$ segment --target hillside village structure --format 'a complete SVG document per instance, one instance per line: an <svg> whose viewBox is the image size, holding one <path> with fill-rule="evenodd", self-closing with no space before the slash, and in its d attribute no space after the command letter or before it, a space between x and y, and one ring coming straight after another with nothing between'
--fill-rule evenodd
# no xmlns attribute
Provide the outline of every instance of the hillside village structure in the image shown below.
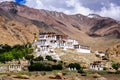
<svg viewBox="0 0 120 80"><path fill-rule="evenodd" d="M43 56L47 55L51 55L55 58L54 59L60 60L59 56L55 53L54 49L57 48L59 48L65 50L70 49L74 49L79 52L82 53L91 53L91 51L89 47L87 46L80 45L78 41L76 40L74 40L70 38L66 35L60 35L56 34L53 32L40 32L38 37L33 43L34 50L37 54L37 56L42 55Z"/></svg>
<svg viewBox="0 0 120 80"><path fill-rule="evenodd" d="M23 57L23 59L16 60L12 60L12 61L5 63L7 64L1 65L0 66L0 72L14 72L27 71L28 69L28 65L29 67L30 63L27 59L26 61Z"/></svg>
<svg viewBox="0 0 120 80"><path fill-rule="evenodd" d="M95 61L97 62L90 63L90 69L93 70L97 70L98 71L103 70L104 66L105 65L101 62L99 61Z"/></svg>
<svg viewBox="0 0 120 80"><path fill-rule="evenodd" d="M100 51L96 51L95 54L100 57L105 57L105 52Z"/></svg>

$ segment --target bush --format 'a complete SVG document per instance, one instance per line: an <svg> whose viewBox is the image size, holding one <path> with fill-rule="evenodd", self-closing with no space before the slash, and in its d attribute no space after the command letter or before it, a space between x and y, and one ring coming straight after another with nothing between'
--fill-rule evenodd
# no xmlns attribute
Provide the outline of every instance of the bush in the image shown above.
<svg viewBox="0 0 120 80"><path fill-rule="evenodd" d="M33 60L34 56L32 55L27 55L26 54L25 59L29 60Z"/></svg>
<svg viewBox="0 0 120 80"><path fill-rule="evenodd" d="M43 61L45 59L41 56L37 57L33 60L36 61Z"/></svg>
<svg viewBox="0 0 120 80"><path fill-rule="evenodd" d="M98 78L102 76L97 73L95 73L94 75L93 73L93 78Z"/></svg>
<svg viewBox="0 0 120 80"><path fill-rule="evenodd" d="M115 72L115 74L120 74L120 71L116 71L118 72Z"/></svg>
<svg viewBox="0 0 120 80"><path fill-rule="evenodd" d="M58 65L52 65L52 69L55 70L62 70L63 68L61 64L56 64Z"/></svg>
<svg viewBox="0 0 120 80"><path fill-rule="evenodd" d="M52 69L51 65L49 65L42 63L34 63L32 64L28 67L29 71L52 71Z"/></svg>
<svg viewBox="0 0 120 80"><path fill-rule="evenodd" d="M1 44L0 46L1 48L0 49L0 53L2 53L10 51L12 49L11 46L10 46L6 44L5 45Z"/></svg>
<svg viewBox="0 0 120 80"><path fill-rule="evenodd" d="M0 62L4 62L14 60L12 59L17 59L25 57L27 54L28 56L28 53L32 52L31 48L28 48L23 45L16 45L12 47L6 44L1 46L3 47L1 48L0 49L0 54L1 52L0 57Z"/></svg>
<svg viewBox="0 0 120 80"><path fill-rule="evenodd" d="M77 70L81 69L81 67L79 63L71 63L67 66L71 68L76 68Z"/></svg>
<svg viewBox="0 0 120 80"><path fill-rule="evenodd" d="M54 59L53 62L56 63L58 61Z"/></svg>
<svg viewBox="0 0 120 80"><path fill-rule="evenodd" d="M78 69L78 73L86 73L82 70L84 69L80 69L79 71Z"/></svg>
<svg viewBox="0 0 120 80"><path fill-rule="evenodd" d="M40 71L44 70L44 64L40 63L34 63L28 67L29 71Z"/></svg>
<svg viewBox="0 0 120 80"><path fill-rule="evenodd" d="M45 67L45 71L52 71L53 70L51 66L52 65L48 65L46 66Z"/></svg>
<svg viewBox="0 0 120 80"><path fill-rule="evenodd" d="M10 61L14 59L14 55L13 57L12 53L8 52L10 53L5 52L5 53L0 55L0 62L4 62L3 63L7 61Z"/></svg>
<svg viewBox="0 0 120 80"><path fill-rule="evenodd" d="M52 61L54 59L50 56L48 55L44 58L47 59L48 61Z"/></svg>
<svg viewBox="0 0 120 80"><path fill-rule="evenodd" d="M112 68L116 70L117 71L118 71L119 65L119 63L113 63L112 66Z"/></svg>
<svg viewBox="0 0 120 80"><path fill-rule="evenodd" d="M106 71L107 69L108 68L104 67L103 70Z"/></svg>
<svg viewBox="0 0 120 80"><path fill-rule="evenodd" d="M44 67L45 66L41 63L34 63L28 67L29 71L42 71Z"/></svg>

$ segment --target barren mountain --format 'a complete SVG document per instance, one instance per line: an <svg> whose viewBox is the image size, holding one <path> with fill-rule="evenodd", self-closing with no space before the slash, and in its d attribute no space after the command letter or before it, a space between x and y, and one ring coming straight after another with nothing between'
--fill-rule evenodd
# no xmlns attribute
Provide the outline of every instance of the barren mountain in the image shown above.
<svg viewBox="0 0 120 80"><path fill-rule="evenodd" d="M0 36L0 43L5 44L13 45L18 44L26 44L28 42L32 42L34 38L34 33L38 33L39 32L36 26L32 24L28 23L29 24L24 24L20 22L18 22L14 20L9 20L2 16L0 16L0 33L1 31Z"/></svg>
<svg viewBox="0 0 120 80"><path fill-rule="evenodd" d="M107 49L106 51L108 54L109 59L116 62L116 61L120 63L120 44L116 44L118 45L115 45Z"/></svg>
<svg viewBox="0 0 120 80"><path fill-rule="evenodd" d="M72 15L68 15L61 12L51 11L45 10L41 10L30 8L26 6L17 4L13 2L2 2L4 3L0 3L0 15L4 16L6 18L10 21L13 20L25 25L29 23L29 24L36 25L38 29L37 30L39 29L43 31L47 31L55 32L61 34L65 34L72 38L80 41L80 44L84 44L90 46L94 48L103 48L103 49L110 46L114 44L116 44L120 42L120 23L117 21L110 18L105 17L101 17L101 16L95 14L91 14L87 16L82 15L80 14ZM22 35L26 35L28 33L26 30L25 33ZM20 27L25 30L24 28L26 27L22 26ZM32 28L31 30L33 31Z"/></svg>

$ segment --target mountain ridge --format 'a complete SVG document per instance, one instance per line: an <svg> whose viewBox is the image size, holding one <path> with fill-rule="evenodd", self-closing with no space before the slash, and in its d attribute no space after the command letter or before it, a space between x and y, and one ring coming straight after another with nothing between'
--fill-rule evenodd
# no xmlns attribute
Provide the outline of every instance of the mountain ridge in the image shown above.
<svg viewBox="0 0 120 80"><path fill-rule="evenodd" d="M120 23L117 21L111 18L103 17L99 16L95 14L92 14L92 16L97 16L95 17L90 17L79 14L73 15L68 15L61 12L51 11L41 9L41 10L30 8L24 5L17 4L13 2L3 2L1 3L0 4L0 9L3 11L0 11L0 15L1 14L7 18L10 18L10 20L15 20L24 24L29 23L30 23L37 26L38 31L53 32L55 32L59 34L63 34L67 35L72 38L77 40L82 44L88 45L89 46L93 46L98 40L100 41L99 44L96 45L97 47L100 46L100 42L102 46L104 42L104 41L109 40L109 42L107 42L105 46L108 46L106 47L113 45L111 42L115 42L113 43L115 44L119 43L120 33ZM38 32L37 33L38 35Z"/></svg>

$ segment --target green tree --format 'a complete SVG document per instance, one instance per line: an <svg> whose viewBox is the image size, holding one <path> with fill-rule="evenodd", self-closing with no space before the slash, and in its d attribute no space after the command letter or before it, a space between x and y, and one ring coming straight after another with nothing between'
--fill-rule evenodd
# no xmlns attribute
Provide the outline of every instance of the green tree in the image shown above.
<svg viewBox="0 0 120 80"><path fill-rule="evenodd" d="M29 60L33 60L34 58L34 56L32 55L27 55L26 54L25 59Z"/></svg>
<svg viewBox="0 0 120 80"><path fill-rule="evenodd" d="M46 64L42 63L34 63L32 64L28 67L29 71L52 71L52 69L51 65Z"/></svg>
<svg viewBox="0 0 120 80"><path fill-rule="evenodd" d="M23 49L24 46L18 44L12 47L14 49L18 49L19 50Z"/></svg>
<svg viewBox="0 0 120 80"><path fill-rule="evenodd" d="M74 63L75 66L77 70L81 69L81 67L79 63Z"/></svg>
<svg viewBox="0 0 120 80"><path fill-rule="evenodd" d="M1 48L0 51L1 53L10 51L11 50L11 46L10 46L6 44L0 46L2 46L2 50Z"/></svg>
<svg viewBox="0 0 120 80"><path fill-rule="evenodd" d="M76 68L77 70L81 69L81 67L79 63L71 63L67 66L71 68Z"/></svg>
<svg viewBox="0 0 120 80"><path fill-rule="evenodd" d="M44 70L44 64L42 63L34 63L28 67L29 71L40 71Z"/></svg>
<svg viewBox="0 0 120 80"><path fill-rule="evenodd" d="M9 61L13 59L17 59L22 58L29 54L33 52L33 49L31 48L31 44L29 44L28 48L26 44L26 46L24 45L19 45L19 44L12 47L6 44L5 45L1 45L0 52L0 61L2 62ZM30 59L30 57L29 55L27 58L27 60L29 56ZM31 58L32 58L32 57L31 56Z"/></svg>
<svg viewBox="0 0 120 80"><path fill-rule="evenodd" d="M52 71L53 70L51 65L44 66L45 68L44 72L45 71Z"/></svg>
<svg viewBox="0 0 120 80"><path fill-rule="evenodd" d="M10 61L14 59L14 57L11 52L5 52L5 53L0 55L0 61L3 62Z"/></svg>
<svg viewBox="0 0 120 80"><path fill-rule="evenodd" d="M112 68L116 70L117 72L119 68L119 63L113 63L112 66Z"/></svg>
<svg viewBox="0 0 120 80"><path fill-rule="evenodd" d="M45 59L41 56L37 57L33 60L36 61L43 61Z"/></svg>
<svg viewBox="0 0 120 80"><path fill-rule="evenodd" d="M62 70L63 69L62 64L58 64L56 65L52 65L52 69L55 70Z"/></svg>
<svg viewBox="0 0 120 80"><path fill-rule="evenodd" d="M44 58L50 61L52 61L54 59L50 56L48 55Z"/></svg>

